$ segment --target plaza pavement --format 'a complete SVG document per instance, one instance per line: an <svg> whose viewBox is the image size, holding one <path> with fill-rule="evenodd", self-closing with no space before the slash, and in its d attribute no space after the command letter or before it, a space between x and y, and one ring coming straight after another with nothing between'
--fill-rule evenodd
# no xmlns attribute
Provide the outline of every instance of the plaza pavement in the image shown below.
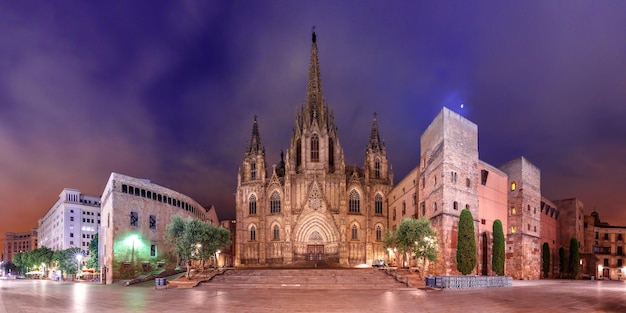
<svg viewBox="0 0 626 313"><path fill-rule="evenodd" d="M561 280L513 281L513 287L488 289L428 291L422 290L313 290L293 288L283 289L255 289L237 288L217 289L206 284L192 289L154 289L154 283L145 283L138 286L103 285L85 282L59 282L44 280L0 280L0 313L55 312L172 312L180 313L193 312L386 312L539 312L626 312L626 281L579 281Z"/></svg>

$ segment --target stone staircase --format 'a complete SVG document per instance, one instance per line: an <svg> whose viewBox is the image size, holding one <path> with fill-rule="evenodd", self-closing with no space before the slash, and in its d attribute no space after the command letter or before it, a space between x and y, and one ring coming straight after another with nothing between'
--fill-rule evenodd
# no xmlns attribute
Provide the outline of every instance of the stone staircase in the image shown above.
<svg viewBox="0 0 626 313"><path fill-rule="evenodd" d="M310 289L372 289L395 290L408 288L406 284L398 282L392 277L381 270L368 268L370 269L246 269L228 270L224 274L213 277L211 281L202 283L202 286L221 288L275 288Z"/></svg>

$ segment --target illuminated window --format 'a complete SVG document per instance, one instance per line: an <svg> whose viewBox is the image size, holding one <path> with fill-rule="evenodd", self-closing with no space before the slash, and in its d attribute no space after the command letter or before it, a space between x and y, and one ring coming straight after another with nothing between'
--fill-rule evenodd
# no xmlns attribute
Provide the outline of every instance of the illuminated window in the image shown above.
<svg viewBox="0 0 626 313"><path fill-rule="evenodd" d="M515 226L511 226L511 233L515 233Z"/></svg>
<svg viewBox="0 0 626 313"><path fill-rule="evenodd" d="M278 192L276 191L274 191L270 197L270 213L280 213L280 207L281 205L280 200L280 196Z"/></svg>
<svg viewBox="0 0 626 313"><path fill-rule="evenodd" d="M249 214L252 214L250 215L256 214L256 199L255 195L251 195L249 199Z"/></svg>
<svg viewBox="0 0 626 313"><path fill-rule="evenodd" d="M511 191L517 190L516 189L516 182L512 182L511 185Z"/></svg>
<svg viewBox="0 0 626 313"><path fill-rule="evenodd" d="M319 138L316 134L312 136L311 141L311 161L314 162L319 162Z"/></svg>
<svg viewBox="0 0 626 313"><path fill-rule="evenodd" d="M511 215L515 215L516 214L516 210L515 207L511 207Z"/></svg>
<svg viewBox="0 0 626 313"><path fill-rule="evenodd" d="M250 239L251 241L255 241L256 239L256 227L254 226L253 225L250 229Z"/></svg>
<svg viewBox="0 0 626 313"><path fill-rule="evenodd" d="M352 213L359 213L360 211L360 199L359 195L357 191L353 189L350 193L349 198L349 212Z"/></svg>
<svg viewBox="0 0 626 313"><path fill-rule="evenodd" d="M280 238L279 234L280 236L279 227L276 225L275 224L273 231L273 236L275 241L278 241Z"/></svg>
<svg viewBox="0 0 626 313"><path fill-rule="evenodd" d="M380 194L376 194L375 199L375 214L381 215L382 213L383 215L383 208L382 197Z"/></svg>

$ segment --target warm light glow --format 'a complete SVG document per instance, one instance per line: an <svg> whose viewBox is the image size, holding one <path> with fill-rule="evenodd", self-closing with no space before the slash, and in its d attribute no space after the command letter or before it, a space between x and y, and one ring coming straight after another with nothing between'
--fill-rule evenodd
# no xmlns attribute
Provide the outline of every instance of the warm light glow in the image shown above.
<svg viewBox="0 0 626 313"><path fill-rule="evenodd" d="M511 233L515 233L515 226L511 226Z"/></svg>
<svg viewBox="0 0 626 313"><path fill-rule="evenodd" d="M516 188L516 184L517 183L513 182L511 184L511 191L514 191Z"/></svg>
<svg viewBox="0 0 626 313"><path fill-rule="evenodd" d="M600 273L603 269L603 266L602 265L598 265L598 270Z"/></svg>
<svg viewBox="0 0 626 313"><path fill-rule="evenodd" d="M80 253L79 252L76 256L77 261L80 262L82 261L83 257L84 256Z"/></svg>

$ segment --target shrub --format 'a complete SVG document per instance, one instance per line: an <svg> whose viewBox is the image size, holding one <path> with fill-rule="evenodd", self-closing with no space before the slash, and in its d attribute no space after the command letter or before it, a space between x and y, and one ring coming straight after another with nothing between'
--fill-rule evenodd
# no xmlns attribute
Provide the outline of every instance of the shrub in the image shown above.
<svg viewBox="0 0 626 313"><path fill-rule="evenodd" d="M476 247L476 243L474 229L474 223L472 215L468 209L464 209L461 213L459 221L458 232L458 242L456 258L457 262L457 269L464 275L470 274L476 266L477 262Z"/></svg>
<svg viewBox="0 0 626 313"><path fill-rule="evenodd" d="M505 242L502 223L500 220L495 220L493 224L493 245L492 267L494 272L498 275L502 276L504 275L505 253Z"/></svg>

